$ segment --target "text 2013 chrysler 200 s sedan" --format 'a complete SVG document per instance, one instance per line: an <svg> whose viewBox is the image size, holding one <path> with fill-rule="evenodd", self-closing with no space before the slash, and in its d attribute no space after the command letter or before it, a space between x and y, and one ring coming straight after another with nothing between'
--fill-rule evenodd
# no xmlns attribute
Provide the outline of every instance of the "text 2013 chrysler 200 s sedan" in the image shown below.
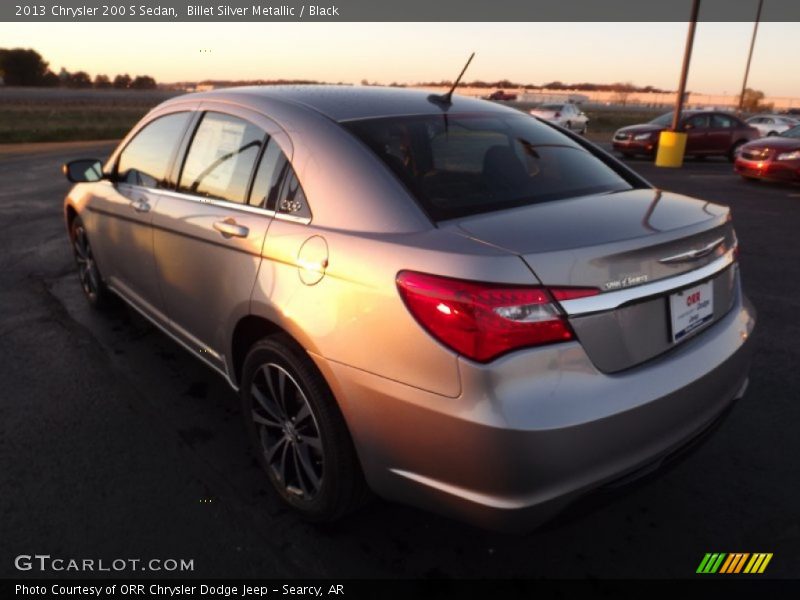
<svg viewBox="0 0 800 600"><path fill-rule="evenodd" d="M657 190L618 161L576 136L515 110L478 100L394 89L312 86L232 89L177 97L156 107L128 135L104 165L88 158L64 166L75 185L65 200L64 212L84 292L97 308L118 295L239 389L247 432L271 484L283 500L311 520L331 520L358 506L372 492L495 528L525 528L540 523L585 491L645 472L704 431L746 388L754 312L741 290L735 233L727 207Z"/></svg>

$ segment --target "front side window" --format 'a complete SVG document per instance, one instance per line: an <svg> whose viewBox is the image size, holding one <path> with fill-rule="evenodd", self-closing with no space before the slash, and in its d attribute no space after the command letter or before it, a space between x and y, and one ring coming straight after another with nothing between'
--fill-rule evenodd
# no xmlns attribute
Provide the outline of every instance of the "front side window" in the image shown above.
<svg viewBox="0 0 800 600"><path fill-rule="evenodd" d="M152 188L166 187L166 177L175 151L184 133L190 118L190 112L180 112L158 118L146 125L128 144L121 153L117 165L117 181Z"/></svg>
<svg viewBox="0 0 800 600"><path fill-rule="evenodd" d="M709 115L697 115L690 118L686 120L686 125L688 128L699 129L704 129L708 128L709 124Z"/></svg>
<svg viewBox="0 0 800 600"><path fill-rule="evenodd" d="M398 176L434 221L577 196L626 190L633 186L625 178L573 140L549 126L524 115L439 114L424 116L379 118L347 122L343 125L364 142Z"/></svg>
<svg viewBox="0 0 800 600"><path fill-rule="evenodd" d="M182 192L238 203L245 203L254 166L266 138L264 131L252 124L234 116L218 113L210 112L205 114L193 137L182 171L179 188Z"/></svg>

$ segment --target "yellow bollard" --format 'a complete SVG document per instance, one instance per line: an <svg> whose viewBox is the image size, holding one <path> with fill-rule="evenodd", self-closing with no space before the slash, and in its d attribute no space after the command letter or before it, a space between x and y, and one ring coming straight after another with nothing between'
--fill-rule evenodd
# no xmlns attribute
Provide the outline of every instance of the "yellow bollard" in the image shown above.
<svg viewBox="0 0 800 600"><path fill-rule="evenodd" d="M687 133L668 131L661 131L659 139L659 143L655 161L655 165L661 167L681 167L683 160L686 145Z"/></svg>

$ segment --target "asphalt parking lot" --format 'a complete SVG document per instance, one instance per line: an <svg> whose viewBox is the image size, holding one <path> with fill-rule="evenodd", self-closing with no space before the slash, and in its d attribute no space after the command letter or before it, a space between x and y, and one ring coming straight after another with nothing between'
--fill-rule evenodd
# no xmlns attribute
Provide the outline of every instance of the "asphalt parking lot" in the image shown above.
<svg viewBox="0 0 800 600"><path fill-rule="evenodd" d="M68 186L58 168L67 159L108 154L111 144L34 147L0 155L0 491L0 576L29 576L14 569L14 556L35 553L72 558L193 558L196 577L690 577L706 552L773 552L767 576L800 576L800 214L800 188L740 181L726 160L689 161L681 170L658 169L643 159L628 163L659 187L731 206L739 236L745 289L759 312L755 356L748 393L709 440L684 459L630 488L591 498L540 530L517 538L488 533L436 516L380 501L335 526L317 527L299 521L272 498L245 444L236 397L224 381L131 311L121 308L108 315L92 314L82 297L61 218L61 203Z"/></svg>

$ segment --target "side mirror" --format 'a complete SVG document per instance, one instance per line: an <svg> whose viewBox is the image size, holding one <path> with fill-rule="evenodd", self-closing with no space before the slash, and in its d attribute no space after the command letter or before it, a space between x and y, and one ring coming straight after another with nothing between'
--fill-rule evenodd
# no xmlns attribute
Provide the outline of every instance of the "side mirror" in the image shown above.
<svg viewBox="0 0 800 600"><path fill-rule="evenodd" d="M62 165L62 171L69 181L74 183L99 181L103 178L102 161L95 159L78 159L69 162Z"/></svg>

